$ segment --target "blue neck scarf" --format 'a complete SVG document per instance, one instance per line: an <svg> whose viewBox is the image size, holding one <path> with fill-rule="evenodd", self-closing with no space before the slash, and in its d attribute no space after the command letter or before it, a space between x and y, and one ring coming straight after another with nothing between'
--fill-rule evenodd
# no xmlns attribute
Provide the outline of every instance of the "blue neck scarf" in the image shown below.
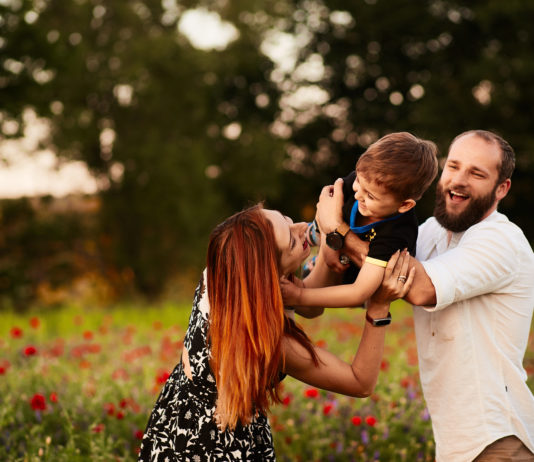
<svg viewBox="0 0 534 462"><path fill-rule="evenodd" d="M384 223L388 221L395 220L403 215L400 213L396 215L386 218L377 222L374 222L367 225L361 226L356 226L356 221L358 210L358 201L356 201L353 206L351 211L350 220L350 230L357 234L362 234L366 233L372 229L380 224Z"/></svg>

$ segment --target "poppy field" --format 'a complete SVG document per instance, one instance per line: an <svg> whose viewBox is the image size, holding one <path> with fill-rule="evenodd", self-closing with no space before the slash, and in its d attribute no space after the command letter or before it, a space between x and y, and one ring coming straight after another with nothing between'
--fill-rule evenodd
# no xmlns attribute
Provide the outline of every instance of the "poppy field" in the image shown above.
<svg viewBox="0 0 534 462"><path fill-rule="evenodd" d="M118 306L111 309L85 309L73 306L44 311L33 310L25 315L2 313L0 327L0 461L47 461L62 462L93 461L135 461L149 414L163 384L180 358L183 338L190 313L190 305L167 304L160 306ZM350 398L316 389L286 377L283 383L283 403L274 406L270 418L278 461L434 461L434 449L430 421L419 386L415 340L410 307L399 300L392 309L394 322L388 327L387 344L378 385L373 395L365 399ZM333 309L314 321L297 318L313 341L350 361L356 350L363 328L364 319L362 310ZM532 334L525 360L531 390L534 383L534 342Z"/></svg>

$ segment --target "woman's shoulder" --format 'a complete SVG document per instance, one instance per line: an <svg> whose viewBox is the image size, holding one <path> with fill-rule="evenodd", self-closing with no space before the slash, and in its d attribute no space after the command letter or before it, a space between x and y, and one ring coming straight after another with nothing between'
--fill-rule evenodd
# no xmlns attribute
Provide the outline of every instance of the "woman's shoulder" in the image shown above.
<svg viewBox="0 0 534 462"><path fill-rule="evenodd" d="M209 303L207 287L207 271L205 268L202 273L196 289L194 299L193 308L198 308L204 317L207 318L210 310Z"/></svg>

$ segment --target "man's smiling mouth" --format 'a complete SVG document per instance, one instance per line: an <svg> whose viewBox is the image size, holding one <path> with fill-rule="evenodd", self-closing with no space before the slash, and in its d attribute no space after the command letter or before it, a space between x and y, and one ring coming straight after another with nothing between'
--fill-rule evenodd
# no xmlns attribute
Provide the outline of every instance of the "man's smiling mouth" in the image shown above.
<svg viewBox="0 0 534 462"><path fill-rule="evenodd" d="M449 190L449 195L450 199L454 202L461 202L468 199L470 197L466 194L451 190Z"/></svg>

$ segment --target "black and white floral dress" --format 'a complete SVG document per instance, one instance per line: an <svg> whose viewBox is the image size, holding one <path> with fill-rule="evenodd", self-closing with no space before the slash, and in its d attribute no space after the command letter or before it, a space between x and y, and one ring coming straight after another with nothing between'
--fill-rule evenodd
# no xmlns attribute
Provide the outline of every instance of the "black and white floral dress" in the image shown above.
<svg viewBox="0 0 534 462"><path fill-rule="evenodd" d="M213 418L217 393L215 382L209 363L209 351L206 340L209 311L209 305L205 281L207 276L204 271L195 293L192 311L183 346L188 350L193 380L189 380L185 374L181 362L177 365L164 386L149 419L142 443L138 460L143 462L214 461L275 461L275 456L271 430L267 417L259 413L250 424L244 426L238 425L234 431L226 430L222 432L218 429Z"/></svg>

